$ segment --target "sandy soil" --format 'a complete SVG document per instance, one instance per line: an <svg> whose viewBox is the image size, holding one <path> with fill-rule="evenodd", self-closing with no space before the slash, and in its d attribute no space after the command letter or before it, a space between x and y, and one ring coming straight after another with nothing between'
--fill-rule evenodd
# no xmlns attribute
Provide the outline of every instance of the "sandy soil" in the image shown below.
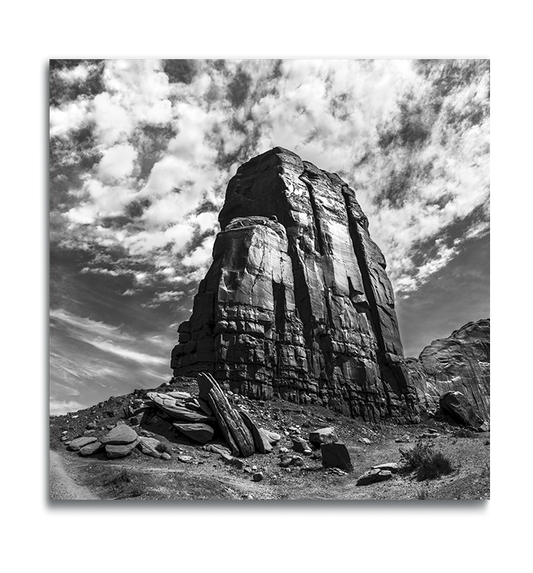
<svg viewBox="0 0 533 573"><path fill-rule="evenodd" d="M100 498L93 494L87 487L79 485L67 472L65 468L63 455L55 451L50 451L49 482L49 492L51 500L96 500Z"/></svg>

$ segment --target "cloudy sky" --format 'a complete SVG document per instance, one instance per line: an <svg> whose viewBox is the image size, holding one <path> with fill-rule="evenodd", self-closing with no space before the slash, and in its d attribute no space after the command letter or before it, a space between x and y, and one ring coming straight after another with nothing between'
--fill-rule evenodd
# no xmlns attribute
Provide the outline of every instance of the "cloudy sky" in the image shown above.
<svg viewBox="0 0 533 573"><path fill-rule="evenodd" d="M197 286L209 264L226 185L240 163L277 145L287 147L321 168L338 173L352 188L369 219L371 235L384 252L397 297L397 308L406 356L417 356L424 346L469 321L489 317L489 65L487 60L311 60L54 60L50 66L50 364L51 414L75 410L140 387L153 387L170 378L169 359L178 324L189 316Z"/></svg>

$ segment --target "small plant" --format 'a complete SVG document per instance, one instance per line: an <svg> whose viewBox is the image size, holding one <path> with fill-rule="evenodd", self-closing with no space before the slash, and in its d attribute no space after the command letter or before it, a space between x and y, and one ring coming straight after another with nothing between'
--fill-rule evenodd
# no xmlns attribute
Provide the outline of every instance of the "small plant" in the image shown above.
<svg viewBox="0 0 533 573"><path fill-rule="evenodd" d="M466 428L461 428L454 432L454 437L459 438L472 438L476 435L473 431Z"/></svg>
<svg viewBox="0 0 533 573"><path fill-rule="evenodd" d="M420 441L411 449L400 449L400 453L404 461L405 469L409 471L417 471L417 480L421 481L427 479L434 479L443 475L447 475L453 472L453 467L449 459L441 451L435 451L433 444Z"/></svg>
<svg viewBox="0 0 533 573"><path fill-rule="evenodd" d="M417 495L417 499L420 500L425 500L429 498L429 488L426 486L425 486L418 491Z"/></svg>
<svg viewBox="0 0 533 573"><path fill-rule="evenodd" d="M170 454L172 453L172 449L168 444L161 442L155 448L158 452L162 453L166 453Z"/></svg>

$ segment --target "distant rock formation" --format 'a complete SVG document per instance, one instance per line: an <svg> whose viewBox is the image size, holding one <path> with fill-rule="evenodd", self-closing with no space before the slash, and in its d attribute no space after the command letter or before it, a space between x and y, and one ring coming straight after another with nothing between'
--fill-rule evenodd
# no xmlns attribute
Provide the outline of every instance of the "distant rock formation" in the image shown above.
<svg viewBox="0 0 533 573"><path fill-rule="evenodd" d="M287 150L277 147L243 164L229 183L224 206L219 216L221 230L214 245L213 262L196 295L191 318L179 326L179 344L173 349L171 363L175 375L190 376L202 371L210 372L222 386L253 398L268 399L275 395L301 403L318 402L338 411L370 421L386 418L415 422L418 418L416 389L411 385L404 364L391 284L387 276L384 256L370 237L367 219L357 201L353 190L336 175L321 170Z"/></svg>
<svg viewBox="0 0 533 573"><path fill-rule="evenodd" d="M409 357L406 361L411 380L415 385L421 406L431 414L439 408L440 397L450 391L461 392L470 403L478 416L488 423L490 419L490 319L483 319L476 322L470 322L454 332L447 338L435 340L421 352L419 359Z"/></svg>

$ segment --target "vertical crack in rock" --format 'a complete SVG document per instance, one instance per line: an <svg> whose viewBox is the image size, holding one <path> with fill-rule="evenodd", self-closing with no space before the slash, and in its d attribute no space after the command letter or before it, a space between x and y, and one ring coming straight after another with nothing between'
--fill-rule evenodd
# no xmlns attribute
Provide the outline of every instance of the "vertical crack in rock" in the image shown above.
<svg viewBox="0 0 533 573"><path fill-rule="evenodd" d="M305 184L308 191L311 206L313 215L313 220L315 227L315 239L316 249L322 257L325 254L324 241L323 235L321 227L320 218L318 215L317 206L313 188L311 183L304 175L300 175L300 180Z"/></svg>
<svg viewBox="0 0 533 573"><path fill-rule="evenodd" d="M364 293L369 303L365 308L369 310L369 316L376 338L379 349L383 352L385 351L385 346L378 312L376 299L373 288L361 238L358 227L358 222L353 213L350 202L351 197L346 187L343 187L342 192L346 207L349 223L350 236L361 274L364 289ZM349 278L349 285L351 285L351 278Z"/></svg>

